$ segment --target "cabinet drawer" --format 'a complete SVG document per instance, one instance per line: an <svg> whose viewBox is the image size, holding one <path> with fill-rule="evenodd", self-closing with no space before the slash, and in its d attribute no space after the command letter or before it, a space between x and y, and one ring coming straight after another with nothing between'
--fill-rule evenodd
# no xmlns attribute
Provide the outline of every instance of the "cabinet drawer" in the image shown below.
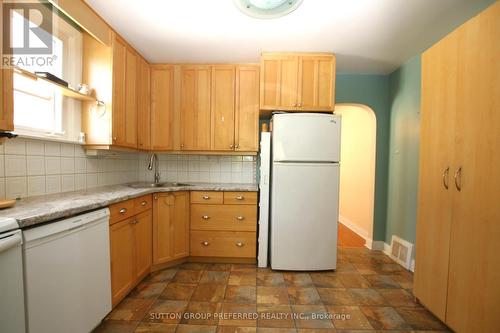
<svg viewBox="0 0 500 333"><path fill-rule="evenodd" d="M257 204L257 192L224 192L224 204Z"/></svg>
<svg viewBox="0 0 500 333"><path fill-rule="evenodd" d="M195 191L191 192L191 203L213 204L222 204L223 202L223 192L207 191Z"/></svg>
<svg viewBox="0 0 500 333"><path fill-rule="evenodd" d="M257 207L254 205L211 205L195 204L191 206L191 230L213 230L246 231L256 231L257 221Z"/></svg>
<svg viewBox="0 0 500 333"><path fill-rule="evenodd" d="M128 200L113 204L109 206L110 212L110 225L127 218L132 216L135 214L134 209L134 199L130 199L132 200Z"/></svg>
<svg viewBox="0 0 500 333"><path fill-rule="evenodd" d="M219 231L191 231L190 256L227 257L256 258L256 232L241 232Z"/></svg>
<svg viewBox="0 0 500 333"><path fill-rule="evenodd" d="M134 199L134 208L135 214L138 214L152 208L152 195L148 194L150 195L145 195Z"/></svg>

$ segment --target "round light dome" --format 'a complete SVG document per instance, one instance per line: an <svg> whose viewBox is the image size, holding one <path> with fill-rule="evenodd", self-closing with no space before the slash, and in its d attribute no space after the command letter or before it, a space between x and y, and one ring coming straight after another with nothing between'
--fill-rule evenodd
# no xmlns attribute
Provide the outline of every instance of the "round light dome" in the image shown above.
<svg viewBox="0 0 500 333"><path fill-rule="evenodd" d="M277 18L288 14L293 11L301 4L303 0L234 0L235 5L244 13L249 16L256 18L264 19Z"/></svg>

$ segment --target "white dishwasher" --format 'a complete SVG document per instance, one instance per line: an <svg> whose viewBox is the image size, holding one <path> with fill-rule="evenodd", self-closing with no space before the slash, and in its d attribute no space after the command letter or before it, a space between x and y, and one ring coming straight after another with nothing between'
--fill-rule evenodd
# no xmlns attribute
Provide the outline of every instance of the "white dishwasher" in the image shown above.
<svg viewBox="0 0 500 333"><path fill-rule="evenodd" d="M25 241L24 246L24 263L27 318L27 330L31 333L87 333L97 326L100 322L111 310L111 292L109 242L109 210L106 208L37 227L23 231Z"/></svg>

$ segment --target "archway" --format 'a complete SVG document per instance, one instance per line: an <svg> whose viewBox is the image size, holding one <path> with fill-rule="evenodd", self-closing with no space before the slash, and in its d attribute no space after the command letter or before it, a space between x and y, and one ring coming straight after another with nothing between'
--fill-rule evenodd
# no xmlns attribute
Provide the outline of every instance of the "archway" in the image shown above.
<svg viewBox="0 0 500 333"><path fill-rule="evenodd" d="M360 104L336 104L335 113L342 115L341 153L339 215L339 222L365 240L365 246L371 249L373 236L375 182L376 144L376 117L374 112L370 107Z"/></svg>

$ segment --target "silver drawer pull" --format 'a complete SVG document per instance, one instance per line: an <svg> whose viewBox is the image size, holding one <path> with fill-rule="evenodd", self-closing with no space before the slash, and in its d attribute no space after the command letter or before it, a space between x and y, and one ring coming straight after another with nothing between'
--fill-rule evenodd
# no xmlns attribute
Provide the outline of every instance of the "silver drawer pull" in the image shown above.
<svg viewBox="0 0 500 333"><path fill-rule="evenodd" d="M245 246L244 245L244 243L242 242L236 242L236 244L235 245L239 247Z"/></svg>
<svg viewBox="0 0 500 333"><path fill-rule="evenodd" d="M201 197L203 198L201 199L208 200L210 199L210 197L205 195Z"/></svg>
<svg viewBox="0 0 500 333"><path fill-rule="evenodd" d="M142 201L141 204L141 206L146 206L147 205L147 201Z"/></svg>
<svg viewBox="0 0 500 333"><path fill-rule="evenodd" d="M236 219L240 221L244 220L245 217L243 216L237 216Z"/></svg>
<svg viewBox="0 0 500 333"><path fill-rule="evenodd" d="M203 219L208 220L210 217L207 215L202 216Z"/></svg>
<svg viewBox="0 0 500 333"><path fill-rule="evenodd" d="M121 208L119 211L120 214L122 215L126 213L127 211L127 209L125 208Z"/></svg>
<svg viewBox="0 0 500 333"><path fill-rule="evenodd" d="M209 244L209 242L208 241L204 241L200 243L204 246L208 246Z"/></svg>
<svg viewBox="0 0 500 333"><path fill-rule="evenodd" d="M241 196L236 196L236 200L244 200L244 197L240 195Z"/></svg>

